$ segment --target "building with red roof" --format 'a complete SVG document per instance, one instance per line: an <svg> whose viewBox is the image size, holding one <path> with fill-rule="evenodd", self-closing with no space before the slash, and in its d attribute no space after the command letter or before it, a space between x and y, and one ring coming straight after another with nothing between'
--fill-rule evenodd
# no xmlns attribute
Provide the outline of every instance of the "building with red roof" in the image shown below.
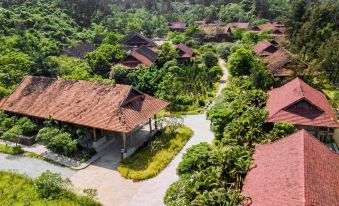
<svg viewBox="0 0 339 206"><path fill-rule="evenodd" d="M12 94L0 100L0 110L12 113L31 117L43 120L50 117L58 121L91 128L93 131L93 140L97 141L97 131L101 131L101 134L113 132L119 134L124 137L124 148L126 148L126 136L130 136L140 125L151 120L154 116L168 105L168 102L159 99L148 95L141 92L128 85L100 83L80 80L65 80L43 77L27 76L20 84Z"/></svg>
<svg viewBox="0 0 339 206"><path fill-rule="evenodd" d="M273 76L277 77L284 78L292 76L294 72L293 68L302 65L300 66L305 66L307 65L303 65L295 59L292 53L283 48L279 48L274 52L270 55L267 55L264 60L267 62L267 68L271 73Z"/></svg>
<svg viewBox="0 0 339 206"><path fill-rule="evenodd" d="M190 59L194 56L194 52L193 52L192 48L191 48L184 44L181 43L175 46L175 47L178 52L178 55L180 55L176 58L181 59Z"/></svg>
<svg viewBox="0 0 339 206"><path fill-rule="evenodd" d="M138 48L142 46L145 46L151 49L154 48L156 48L157 45L152 40L141 34L135 31L132 31L122 39L120 41L121 44L124 49L128 51L133 49Z"/></svg>
<svg viewBox="0 0 339 206"><path fill-rule="evenodd" d="M173 22L175 23L170 23L169 28L170 30L175 31L183 31L187 28L187 24L182 22Z"/></svg>
<svg viewBox="0 0 339 206"><path fill-rule="evenodd" d="M243 204L247 206L337 206L339 202L339 155L329 150L320 142L305 130L301 130L294 134L276 141L270 144L260 145L256 145L255 152L253 156L254 162L245 179L241 194L250 198Z"/></svg>
<svg viewBox="0 0 339 206"><path fill-rule="evenodd" d="M268 98L267 108L269 113L267 120L268 123L283 122L287 122L296 125L300 129L305 129L313 135L323 142L328 143L333 141L334 129L339 127L336 114L324 94L311 87L299 78L295 78L295 79L278 88L272 90L268 92L269 97Z"/></svg>
<svg viewBox="0 0 339 206"><path fill-rule="evenodd" d="M115 67L121 65L119 66L125 67L128 69L134 69L141 65L148 67L152 65L156 61L157 57L157 53L148 47L144 45L138 48L131 50L127 55L120 63L120 64L113 66Z"/></svg>
<svg viewBox="0 0 339 206"><path fill-rule="evenodd" d="M266 40L265 40L261 42L260 42L256 45L253 47L253 50L256 54L264 57L269 56L276 52L277 50L278 52L278 48L270 42Z"/></svg>

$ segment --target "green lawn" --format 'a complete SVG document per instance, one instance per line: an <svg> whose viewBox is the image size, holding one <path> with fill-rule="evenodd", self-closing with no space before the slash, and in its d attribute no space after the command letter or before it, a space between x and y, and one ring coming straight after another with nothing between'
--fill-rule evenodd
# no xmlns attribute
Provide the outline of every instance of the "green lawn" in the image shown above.
<svg viewBox="0 0 339 206"><path fill-rule="evenodd" d="M144 147L128 158L123 160L119 165L118 170L123 177L136 180L142 180L146 179L151 178L159 174L170 162L176 155L184 146L188 140L192 137L193 131L189 128L185 126L179 126L172 135L170 129L166 128L162 134L149 143Z"/></svg>
<svg viewBox="0 0 339 206"><path fill-rule="evenodd" d="M87 197L83 196L79 196L71 192L65 192L60 198L54 199L44 199L40 197L38 192L34 184L34 180L24 176L10 172L0 172L0 206L22 206L26 205L43 206L98 206L102 205Z"/></svg>

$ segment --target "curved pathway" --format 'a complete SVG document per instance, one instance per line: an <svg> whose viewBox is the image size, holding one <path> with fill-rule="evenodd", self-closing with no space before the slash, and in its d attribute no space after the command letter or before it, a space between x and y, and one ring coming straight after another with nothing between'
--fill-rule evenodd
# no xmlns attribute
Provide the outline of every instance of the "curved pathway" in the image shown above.
<svg viewBox="0 0 339 206"><path fill-rule="evenodd" d="M45 161L20 155L11 155L0 153L0 170L11 171L26 175L32 178L38 177L40 174L48 170L52 172L60 173L63 178L68 178L76 173L72 170L68 168L59 166Z"/></svg>

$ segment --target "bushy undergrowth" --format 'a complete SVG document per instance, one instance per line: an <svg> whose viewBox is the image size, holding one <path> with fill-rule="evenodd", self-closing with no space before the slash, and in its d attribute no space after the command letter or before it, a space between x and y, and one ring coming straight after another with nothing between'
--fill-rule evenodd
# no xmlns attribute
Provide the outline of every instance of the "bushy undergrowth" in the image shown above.
<svg viewBox="0 0 339 206"><path fill-rule="evenodd" d="M0 152L3 153L14 155L16 155L23 154L24 152L24 150L20 147L22 146L17 146L11 147L13 146L8 146L1 144L0 145Z"/></svg>
<svg viewBox="0 0 339 206"><path fill-rule="evenodd" d="M45 127L40 130L36 138L37 141L45 141L46 143L47 148L48 148L55 152L63 154L67 156L75 152L77 148L77 140L72 139L70 134L67 132L62 131L56 128L50 127Z"/></svg>
<svg viewBox="0 0 339 206"><path fill-rule="evenodd" d="M160 135L155 137L155 139L150 142L144 147L138 151L130 157L123 160L119 165L118 170L123 177L136 180L142 180L147 179L153 177L157 175L166 167L179 151L183 148L187 141L191 138L193 134L192 130L185 126L179 126L174 129L166 127L162 130Z"/></svg>
<svg viewBox="0 0 339 206"><path fill-rule="evenodd" d="M33 134L37 127L36 123L26 117L19 118L16 116L11 116L2 111L0 113L0 129L3 133L0 138L9 141L15 142L19 142L20 137L23 136L29 136Z"/></svg>
<svg viewBox="0 0 339 206"><path fill-rule="evenodd" d="M85 196L81 196L77 195L63 185L64 180L57 174L49 172L46 172L36 179L31 179L25 176L10 172L0 172L0 194L0 205L4 206L23 205L37 205L60 206L100 206L101 204L97 202L91 197Z"/></svg>

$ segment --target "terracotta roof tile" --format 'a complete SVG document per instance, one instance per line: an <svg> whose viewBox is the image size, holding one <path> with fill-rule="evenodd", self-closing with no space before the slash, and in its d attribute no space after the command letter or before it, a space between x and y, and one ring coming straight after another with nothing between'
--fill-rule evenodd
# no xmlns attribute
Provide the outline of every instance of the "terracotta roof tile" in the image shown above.
<svg viewBox="0 0 339 206"><path fill-rule="evenodd" d="M0 109L7 111L34 117L46 118L51 115L54 119L61 121L115 132L129 132L142 123L167 106L167 102L134 90L131 86L118 84L114 85L101 83L77 80L61 80L43 77L27 76L11 95L1 100L0 105ZM139 98L130 97L131 92L138 94Z"/></svg>
<svg viewBox="0 0 339 206"><path fill-rule="evenodd" d="M271 55L277 51L278 51L278 48L270 42L266 40L265 40L261 42L260 42L256 45L253 47L253 51L258 55L264 56L268 56Z"/></svg>
<svg viewBox="0 0 339 206"><path fill-rule="evenodd" d="M186 23L180 22L174 22L170 24L169 28L174 29L180 29L181 30L186 29L187 25Z"/></svg>
<svg viewBox="0 0 339 206"><path fill-rule="evenodd" d="M281 48L279 49L271 55L267 56L265 59L268 63L267 67L270 72L275 76L290 76L294 73L293 72L290 68L286 67L293 59L294 58L292 54L285 49Z"/></svg>
<svg viewBox="0 0 339 206"><path fill-rule="evenodd" d="M193 57L193 50L191 48L184 44L181 43L175 47L177 49L183 52L182 53L180 56L182 58L189 58Z"/></svg>
<svg viewBox="0 0 339 206"><path fill-rule="evenodd" d="M339 156L331 151L324 145L311 135L304 130L269 144L263 145L257 145L253 156L254 162L254 166L248 173L245 179L242 191L243 195L251 197L251 200L245 205L258 206L337 206L339 199Z"/></svg>
<svg viewBox="0 0 339 206"><path fill-rule="evenodd" d="M269 114L267 122L288 122L293 124L302 125L314 126L335 127L339 127L336 115L330 104L323 93L312 88L299 78L294 79L281 87L271 90L268 94L269 96L267 105ZM301 101L307 101L317 109L311 109L304 110L291 107Z"/></svg>

